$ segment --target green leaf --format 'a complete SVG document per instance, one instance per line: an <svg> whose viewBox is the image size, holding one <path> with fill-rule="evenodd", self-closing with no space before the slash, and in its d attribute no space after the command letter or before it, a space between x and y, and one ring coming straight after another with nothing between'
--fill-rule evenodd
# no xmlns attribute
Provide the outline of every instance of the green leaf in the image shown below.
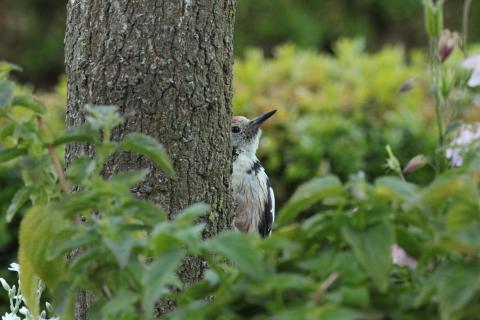
<svg viewBox="0 0 480 320"><path fill-rule="evenodd" d="M210 209L208 205L204 203L196 203L182 210L179 214L175 216L175 218L173 222L177 227L187 227L192 225L196 219L203 215L207 213Z"/></svg>
<svg viewBox="0 0 480 320"><path fill-rule="evenodd" d="M329 320L353 320L362 319L359 314L359 313L351 309L334 305L328 304L322 306L316 310L315 314L314 319Z"/></svg>
<svg viewBox="0 0 480 320"><path fill-rule="evenodd" d="M88 233L81 233L79 235L61 242L55 243L49 247L47 258L50 259L55 259L60 255L71 250L94 243L98 242L98 236Z"/></svg>
<svg viewBox="0 0 480 320"><path fill-rule="evenodd" d="M126 289L122 289L121 291L117 293L104 304L101 310L102 319L112 319L116 316L121 312L128 312L133 314L135 310L134 311L134 306L138 299L138 297L135 293L131 291Z"/></svg>
<svg viewBox="0 0 480 320"><path fill-rule="evenodd" d="M59 236L67 227L69 222L62 217L58 212L50 208L38 206L35 206L30 209L21 223L19 239L20 240L19 257L21 271L20 276L22 292L25 294L27 307L31 310L35 308L36 301L34 300L36 287L34 282L37 276L44 281L49 289L54 290L55 286L62 278L64 272L65 262L63 256L53 260L47 258L49 250L53 243L60 241Z"/></svg>
<svg viewBox="0 0 480 320"><path fill-rule="evenodd" d="M337 177L330 175L325 177L315 178L301 185L296 191L279 213L278 224L282 225L294 219L302 210L306 209L315 203L330 196L337 196L342 194L343 189L341 183Z"/></svg>
<svg viewBox="0 0 480 320"><path fill-rule="evenodd" d="M94 144L96 145L99 144L99 135L98 131L93 129L90 125L83 125L74 127L67 129L64 134L53 142L53 145L56 146L61 144L65 144L77 142L84 142Z"/></svg>
<svg viewBox="0 0 480 320"><path fill-rule="evenodd" d="M46 107L36 98L30 95L20 95L18 96L14 96L11 103L12 106L17 106L25 108L37 113L42 114L46 113Z"/></svg>
<svg viewBox="0 0 480 320"><path fill-rule="evenodd" d="M147 176L150 170L146 169L132 170L134 169L130 170L122 171L121 172L114 176L109 179L109 182L111 182L115 184L119 184L131 187L143 181Z"/></svg>
<svg viewBox="0 0 480 320"><path fill-rule="evenodd" d="M368 308L370 302L368 289L365 287L354 287L342 286L339 290L340 295L342 304L344 304L362 308Z"/></svg>
<svg viewBox="0 0 480 320"><path fill-rule="evenodd" d="M160 222L165 221L167 216L163 209L157 205L151 202L145 201L138 199L130 199L124 203L123 207L127 213L136 218L142 220L146 224L150 226L154 225Z"/></svg>
<svg viewBox="0 0 480 320"><path fill-rule="evenodd" d="M0 140L2 140L13 135L15 131L16 125L14 122L9 122L5 123L2 123L2 125L0 128Z"/></svg>
<svg viewBox="0 0 480 320"><path fill-rule="evenodd" d="M28 187L23 187L17 191L14 196L7 210L6 217L7 222L11 222L11 221L14 216L25 203L27 202L32 191L32 188Z"/></svg>
<svg viewBox="0 0 480 320"><path fill-rule="evenodd" d="M237 231L228 231L204 242L204 248L209 251L223 255L225 257L238 267L239 270L248 275L255 278L260 277L263 273L261 261L262 260L257 249L251 242L251 240L248 236Z"/></svg>
<svg viewBox="0 0 480 320"><path fill-rule="evenodd" d="M165 171L168 175L172 176L174 175L174 171L167 154L162 145L158 141L151 137L140 133L131 133L126 136L124 140L120 142L118 146L119 150L124 151L135 152L144 155L148 157L155 162L155 164Z"/></svg>
<svg viewBox="0 0 480 320"><path fill-rule="evenodd" d="M35 319L39 316L39 308L38 299L36 294L40 279L35 272L30 260L21 249L18 253L20 268L21 271L19 275L21 292L25 300L25 303L33 317Z"/></svg>
<svg viewBox="0 0 480 320"><path fill-rule="evenodd" d="M98 105L85 105L85 111L88 113L86 117L86 121L94 130L105 129L109 130L124 122L121 116L118 112L118 106Z"/></svg>
<svg viewBox="0 0 480 320"><path fill-rule="evenodd" d="M10 100L12 96L14 88L14 86L13 82L4 80L0 80L0 109L1 109L8 105L8 103Z"/></svg>
<svg viewBox="0 0 480 320"><path fill-rule="evenodd" d="M439 300L442 319L458 319L463 318L459 314L466 305L480 292L480 275L478 271L478 265L474 265L457 264L446 267L440 271L437 279Z"/></svg>
<svg viewBox="0 0 480 320"><path fill-rule="evenodd" d="M11 71L22 71L22 68L14 64L2 61L1 63L0 61L0 79L6 79Z"/></svg>
<svg viewBox="0 0 480 320"><path fill-rule="evenodd" d="M353 250L355 256L361 265L372 279L375 285L380 292L385 292L388 288L388 278L391 265L390 251L391 247L394 242L394 228L388 223L382 223L363 231L354 230L348 227L344 227L342 231L345 240L349 243Z"/></svg>
<svg viewBox="0 0 480 320"><path fill-rule="evenodd" d="M68 179L74 184L78 184L80 185L85 181L91 177L95 173L96 165L95 160L90 159L87 157L82 155L69 164L66 175Z"/></svg>
<svg viewBox="0 0 480 320"><path fill-rule="evenodd" d="M180 282L176 275L176 271L185 254L182 250L176 250L163 253L160 257L158 257L148 266L143 274L142 283L144 287L143 300L142 302L144 310L153 310L154 304L161 296L169 293L168 285L180 285Z"/></svg>
<svg viewBox="0 0 480 320"><path fill-rule="evenodd" d="M102 240L105 244L110 250L116 258L118 264L121 268L125 268L128 263L130 256L132 250L136 244L136 242L129 234L124 234L122 238L118 238L114 239L104 237Z"/></svg>
<svg viewBox="0 0 480 320"><path fill-rule="evenodd" d="M423 190L420 196L421 201L433 208L438 208L444 205L448 201L450 201L455 198L465 199L466 198L475 198L478 192L477 187L473 180L474 179L469 179L463 176L456 175L456 176L436 178L433 183Z"/></svg>
<svg viewBox="0 0 480 320"><path fill-rule="evenodd" d="M8 161L13 159L19 156L25 155L27 152L27 150L22 148L12 147L13 148L9 148L0 150L0 163Z"/></svg>
<svg viewBox="0 0 480 320"><path fill-rule="evenodd" d="M390 199L402 199L406 200L413 196L418 190L417 186L411 183L404 181L397 177L385 176L387 177L381 177L375 180L375 189L376 193L384 196Z"/></svg>

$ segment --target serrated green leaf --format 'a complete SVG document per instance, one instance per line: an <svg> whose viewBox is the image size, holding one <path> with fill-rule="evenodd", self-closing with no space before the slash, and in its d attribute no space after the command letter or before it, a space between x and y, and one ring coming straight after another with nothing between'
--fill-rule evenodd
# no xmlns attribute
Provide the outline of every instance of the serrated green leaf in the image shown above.
<svg viewBox="0 0 480 320"><path fill-rule="evenodd" d="M100 140L98 131L93 129L90 125L83 125L79 126L68 128L62 136L56 139L53 143L54 147L61 144L65 144L77 142L82 142L89 143L97 145Z"/></svg>
<svg viewBox="0 0 480 320"><path fill-rule="evenodd" d="M172 176L174 175L174 171L168 156L162 145L158 141L151 137L140 133L131 133L126 136L124 140L119 143L118 149L122 151L126 151L138 153L144 155L148 157L155 162L156 166L157 165L169 175Z"/></svg>
<svg viewBox="0 0 480 320"><path fill-rule="evenodd" d="M8 105L9 102L12 96L14 88L14 86L13 82L4 80L0 80L0 109L1 109Z"/></svg>
<svg viewBox="0 0 480 320"><path fill-rule="evenodd" d="M7 210L6 217L7 222L11 222L11 221L14 216L28 200L30 195L32 191L32 188L28 187L23 187L17 191L14 196Z"/></svg>
<svg viewBox="0 0 480 320"><path fill-rule="evenodd" d="M67 227L68 223L58 212L50 208L39 206L35 206L30 209L21 223L19 239L20 244L19 251L21 274L20 272L21 286L26 298L26 303L29 309L35 308L36 301L33 298L35 294L34 280L36 276L43 280L49 289L53 290L58 282L62 280L65 264L63 257L52 260L47 259L49 248L56 241L63 241L58 237L61 233ZM22 272L27 269L29 272Z"/></svg>
<svg viewBox="0 0 480 320"><path fill-rule="evenodd" d="M9 148L0 150L0 163L8 161L20 156L25 155L27 152L27 150L22 148L12 147L13 148Z"/></svg>
<svg viewBox="0 0 480 320"><path fill-rule="evenodd" d="M144 310L152 310L156 301L163 295L167 294L169 290L166 285L180 285L180 282L175 273L185 255L185 253L181 250L175 250L173 251L166 252L154 259L154 260L146 269L142 278L142 283L144 287L143 300L142 302Z"/></svg>
<svg viewBox="0 0 480 320"><path fill-rule="evenodd" d="M96 130L103 129L111 129L124 122L121 116L118 112L118 106L102 105L85 105L85 110L88 114L86 117L86 121L92 128Z"/></svg>
<svg viewBox="0 0 480 320"><path fill-rule="evenodd" d="M37 113L41 114L45 114L47 109L46 108L41 101L40 101L36 98L30 95L20 95L18 96L14 96L11 103L12 106L17 106L25 108Z"/></svg>
<svg viewBox="0 0 480 320"><path fill-rule="evenodd" d="M262 277L263 272L260 255L257 249L251 242L251 240L248 236L237 231L228 231L204 242L204 248L209 251L215 253L220 254L229 260L244 273L252 277Z"/></svg>
<svg viewBox="0 0 480 320"><path fill-rule="evenodd" d="M388 223L382 223L362 231L354 230L348 227L342 228L342 234L351 247L356 258L371 278L379 291L384 293L388 288L388 278L391 265L390 251L394 241L394 228Z"/></svg>
<svg viewBox="0 0 480 320"><path fill-rule="evenodd" d="M295 192L278 214L278 224L282 225L294 219L301 211L306 209L312 205L330 196L338 196L342 194L343 190L341 182L337 177L331 175L326 177L315 178L301 185Z"/></svg>
<svg viewBox="0 0 480 320"><path fill-rule="evenodd" d="M30 258L26 255L24 251L19 250L18 259L19 257L20 271L21 271L19 275L21 291L25 301L25 303L33 317L36 318L39 316L39 308L37 296L37 290L40 279L34 271Z"/></svg>

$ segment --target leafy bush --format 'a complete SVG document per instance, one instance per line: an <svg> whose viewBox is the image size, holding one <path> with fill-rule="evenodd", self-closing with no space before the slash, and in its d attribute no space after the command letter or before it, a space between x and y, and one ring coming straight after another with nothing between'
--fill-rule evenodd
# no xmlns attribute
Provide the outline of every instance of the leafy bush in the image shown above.
<svg viewBox="0 0 480 320"><path fill-rule="evenodd" d="M333 174L313 179L302 184L280 210L275 231L270 239L262 240L257 236L228 231L208 240L202 240L203 225L193 222L209 209L203 204L188 208L173 221L168 221L161 208L133 197L128 189L145 178L146 171L127 171L107 179L99 177L102 164L111 152L130 151L146 154L167 172L173 172L161 147L154 139L134 133L119 142L110 141L109 132L122 121L113 107L87 107L88 116L85 124L61 133L51 129L42 122L47 109L33 97L13 94L13 84L4 78L1 83L0 106L3 119L2 143L8 148L0 149L0 161L19 159L25 186L18 190L8 211L12 216L30 198L32 204L22 222L20 237L20 271L22 292L32 315L40 313L36 292L39 278L46 283L55 311L65 319L71 318L73 295L80 289L91 289L97 297L91 317L109 319L150 319L155 302L160 298L177 301L177 309L164 317L168 319L268 319L379 319L389 317L395 319L441 318L446 319L474 319L480 310L480 279L478 274L480 247L479 185L480 170L478 153L466 158L463 167L446 171L424 187L393 176L378 177L370 184L363 174L354 175L344 184ZM81 157L72 163L65 175L55 164L55 147L70 142L87 142L96 145L96 158ZM201 256L208 265L203 280L185 288L174 271L187 256ZM391 264L391 251L396 243L414 263L405 263L408 267ZM391 152L389 163L394 170L400 165ZM80 249L66 261L63 256L76 248ZM79 186L79 191L71 194L69 185ZM72 222L80 216L87 218L85 223Z"/></svg>
<svg viewBox="0 0 480 320"><path fill-rule="evenodd" d="M5 270L12 260L16 260L18 245L18 226L21 219L17 218L8 225L5 219L0 219L0 250L2 253L0 259L0 277L6 278L9 282L13 282L12 273ZM7 212L11 200L16 191L21 188L22 184L21 174L18 163L14 161L0 163L0 202L0 211L2 215ZM57 133L62 131L64 127L64 110L66 91L60 84L54 92L38 94L38 98L47 106L49 111L44 120L49 127ZM8 146L11 141L3 141L4 136L8 131L8 127L4 127L5 121L0 118L0 148ZM31 95L33 91L31 87L15 85L14 90L14 94L21 95ZM15 115L18 121L24 121L28 111L17 109ZM6 64L0 63L0 79L2 79L9 68ZM0 312L7 311L3 308L9 304L6 299L0 295ZM63 158L63 148L56 149L60 153L60 157Z"/></svg>
<svg viewBox="0 0 480 320"><path fill-rule="evenodd" d="M291 183L307 178L279 210L275 232L267 240L230 229L210 239L202 239L203 224L193 223L208 211L208 205L198 204L186 209L174 221L168 221L161 208L133 196L129 189L146 178L147 170L126 171L108 178L99 175L104 162L112 152L137 152L148 156L168 174L174 173L160 143L149 137L134 132L121 141L110 141L110 131L123 121L113 106L86 106L86 123L78 127L58 131L47 125L48 109L32 96L15 93L13 83L6 78L10 65L1 65L6 71L0 74L0 116L2 120L0 162L18 161L24 186L17 191L6 213L9 220L28 202L29 209L21 222L19 251L21 290L25 302L33 316L39 315L38 285L40 280L46 285L56 312L66 320L72 317L74 295L81 289L90 289L96 296L90 317L108 319L151 319L157 299L176 302L177 308L163 317L172 319L477 319L480 311L480 215L480 161L478 135L479 127L457 123L458 119L472 115L466 107L475 101L467 87L477 85L480 56L474 57L474 78L458 68L458 59L446 60L458 40L441 44L443 33L454 39L454 34L442 31L442 1L424 0L426 27L430 40L429 79L424 71L422 55L412 54L410 64L405 64L401 49L387 48L374 55L363 54L361 43L344 41L338 44L335 58L283 47L275 60L266 60L257 52L237 64L236 107L248 113L271 108L273 99L285 101L289 108L282 108L276 123L270 130L279 133L266 138L265 148L272 168L285 171L286 180L281 188L285 193ZM97 149L95 158L80 157L71 164L65 175L55 148L68 143L90 143ZM187 286L179 280L176 271L182 260L198 256L204 261L203 280ZM398 93L411 85L403 80L414 77L417 84L407 95ZM385 164L396 176L382 176L380 168ZM445 154L454 154L451 165L446 164ZM428 173L422 177L411 176L421 169ZM78 192L70 193L71 186L77 186Z"/></svg>
<svg viewBox="0 0 480 320"><path fill-rule="evenodd" d="M279 111L268 126L260 151L277 192L282 200L292 192L294 186L312 176L333 173L345 181L352 172L363 170L370 180L385 173L384 165L385 145L390 144L394 150L402 150L400 160L404 161L425 150L433 150L435 145L434 109L428 94L428 86L425 57L417 51L407 56L401 47L386 47L374 54L365 53L362 40L343 40L337 43L334 56L297 49L290 45L278 48L276 56L272 59L265 59L259 50L250 50L245 59L236 60L234 83L234 109L236 113L254 115L276 107ZM403 83L414 78L415 84L409 93L398 92ZM427 171L424 176L416 177L421 181L426 181L432 174Z"/></svg>

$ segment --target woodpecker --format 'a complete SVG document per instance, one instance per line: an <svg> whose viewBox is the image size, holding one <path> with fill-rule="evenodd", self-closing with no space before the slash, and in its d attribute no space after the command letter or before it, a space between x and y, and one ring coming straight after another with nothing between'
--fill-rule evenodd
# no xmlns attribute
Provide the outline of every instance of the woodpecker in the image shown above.
<svg viewBox="0 0 480 320"><path fill-rule="evenodd" d="M258 232L262 237L266 237L271 234L275 216L275 202L274 193L265 171L256 155L256 151L258 147L261 134L260 125L274 114L277 110L273 110L250 120L242 116L233 116L231 120L232 152L233 171L232 174L232 184L235 209L234 225L240 230L244 232Z"/></svg>

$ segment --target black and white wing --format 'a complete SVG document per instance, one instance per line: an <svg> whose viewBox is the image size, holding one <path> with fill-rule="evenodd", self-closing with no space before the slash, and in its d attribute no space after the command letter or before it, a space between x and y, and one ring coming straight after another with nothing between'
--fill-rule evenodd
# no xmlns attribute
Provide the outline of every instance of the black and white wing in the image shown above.
<svg viewBox="0 0 480 320"><path fill-rule="evenodd" d="M271 235L273 225L275 218L275 201L274 192L272 186L267 178L267 195L265 203L264 210L262 218L258 227L260 233L262 237L266 237Z"/></svg>

